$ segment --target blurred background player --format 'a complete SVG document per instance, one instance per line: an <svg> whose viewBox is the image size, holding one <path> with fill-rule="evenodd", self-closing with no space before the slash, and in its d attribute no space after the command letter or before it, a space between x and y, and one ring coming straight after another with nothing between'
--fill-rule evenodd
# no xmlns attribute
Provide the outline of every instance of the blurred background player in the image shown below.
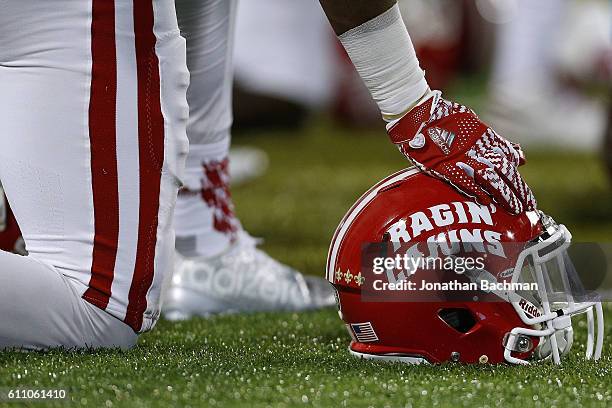
<svg viewBox="0 0 612 408"><path fill-rule="evenodd" d="M609 178L612 182L612 105L611 103L608 109L607 126L606 132L603 152L605 165L606 165ZM609 95L610 98L612 98L612 91Z"/></svg>
<svg viewBox="0 0 612 408"><path fill-rule="evenodd" d="M311 114L326 109L334 92L336 47L333 41L334 37L324 14L316 1L296 1L289 3L283 0L265 0L261 1L239 1L237 6L236 29L236 39L234 55L235 69L234 98L234 128L241 132L257 129L271 129L276 128L295 129L301 127Z"/></svg>
<svg viewBox="0 0 612 408"><path fill-rule="evenodd" d="M320 7L314 2L302 0L290 3L280 0L262 0L257 2L245 1L238 2L236 27L234 105L234 127L238 136L252 130L297 129L305 125L309 119L322 112L332 112L336 120L347 126L379 126L381 121L378 109L339 41L332 31ZM451 0L400 0L399 3L422 66L426 71L431 87L442 90L449 84L457 70L465 35L464 10L462 3Z"/></svg>
<svg viewBox="0 0 612 408"><path fill-rule="evenodd" d="M611 6L609 1L603 0L569 1L551 0L532 1L526 0L506 0L502 2L490 2L480 1L483 13L497 25L497 38L490 85L489 120L505 134L510 134L525 145L555 147L566 149L595 150L601 147L607 120L607 110L604 97L607 86L612 80Z"/></svg>
<svg viewBox="0 0 612 408"><path fill-rule="evenodd" d="M478 77L478 83L488 82L488 95L484 117L503 133L529 147L555 147L560 149L590 151L600 149L608 125L609 97L605 94L610 83L612 59L610 2L606 0L497 0L454 1L450 0L398 0L403 17L428 80L433 88L445 90L453 87L458 77ZM344 50L324 26L322 13L307 2L284 3L273 0L240 3L237 26L235 108L238 116L251 117L249 121L236 121L236 130L241 133L255 127L268 129L303 126L313 113L328 112L343 126L360 127L381 124L378 110ZM327 84L330 92L316 104L307 103L303 89L307 83L314 91ZM310 27L298 23L300 18L311 22ZM273 76L294 79L274 82ZM291 49L286 53L267 51ZM329 74L315 76L314 72ZM297 42L301 47L290 47Z"/></svg>

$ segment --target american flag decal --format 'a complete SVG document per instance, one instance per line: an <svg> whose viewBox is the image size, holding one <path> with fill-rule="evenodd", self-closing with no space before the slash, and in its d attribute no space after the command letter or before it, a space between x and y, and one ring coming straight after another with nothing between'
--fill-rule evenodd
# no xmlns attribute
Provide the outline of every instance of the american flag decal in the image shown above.
<svg viewBox="0 0 612 408"><path fill-rule="evenodd" d="M357 341L361 343L378 341L379 340L370 322L364 323L358 323L350 324L352 330L354 334Z"/></svg>

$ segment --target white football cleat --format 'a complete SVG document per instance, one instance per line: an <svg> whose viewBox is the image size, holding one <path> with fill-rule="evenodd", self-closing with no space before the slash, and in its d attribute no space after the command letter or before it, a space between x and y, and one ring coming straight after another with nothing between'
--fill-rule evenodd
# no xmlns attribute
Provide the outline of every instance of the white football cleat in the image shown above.
<svg viewBox="0 0 612 408"><path fill-rule="evenodd" d="M256 247L258 242L243 231L232 247L222 254L212 258L186 258L176 252L175 269L171 283L164 296L163 314L169 320L183 320L198 316L203 317L219 314L266 311L305 311L335 305L335 299L332 286L322 278L303 275L291 268L278 262Z"/></svg>

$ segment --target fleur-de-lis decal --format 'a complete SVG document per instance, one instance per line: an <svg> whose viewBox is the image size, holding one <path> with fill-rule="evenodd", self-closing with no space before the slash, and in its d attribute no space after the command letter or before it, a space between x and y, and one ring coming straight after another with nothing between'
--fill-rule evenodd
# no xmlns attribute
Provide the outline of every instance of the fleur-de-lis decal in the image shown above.
<svg viewBox="0 0 612 408"><path fill-rule="evenodd" d="M350 283L353 277L353 276L349 269L344 275L344 276L346 283Z"/></svg>
<svg viewBox="0 0 612 408"><path fill-rule="evenodd" d="M362 286L365 281L365 277L359 272L354 278L356 283L360 286Z"/></svg>

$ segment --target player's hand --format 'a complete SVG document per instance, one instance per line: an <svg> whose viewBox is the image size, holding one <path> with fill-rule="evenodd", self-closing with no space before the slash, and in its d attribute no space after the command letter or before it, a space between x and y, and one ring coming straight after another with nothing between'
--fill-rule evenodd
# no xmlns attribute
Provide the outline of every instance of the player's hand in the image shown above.
<svg viewBox="0 0 612 408"><path fill-rule="evenodd" d="M527 210L534 210L537 204L533 194L518 172L518 167L525 162L524 155L519 145L510 142L502 137L480 120L472 110L464 106L442 99L440 91L433 91L431 96L387 129L391 139L410 160L423 171L432 176L450 183L463 193L476 199L480 204L487 205L491 203L491 198L510 213L517 214Z"/></svg>

